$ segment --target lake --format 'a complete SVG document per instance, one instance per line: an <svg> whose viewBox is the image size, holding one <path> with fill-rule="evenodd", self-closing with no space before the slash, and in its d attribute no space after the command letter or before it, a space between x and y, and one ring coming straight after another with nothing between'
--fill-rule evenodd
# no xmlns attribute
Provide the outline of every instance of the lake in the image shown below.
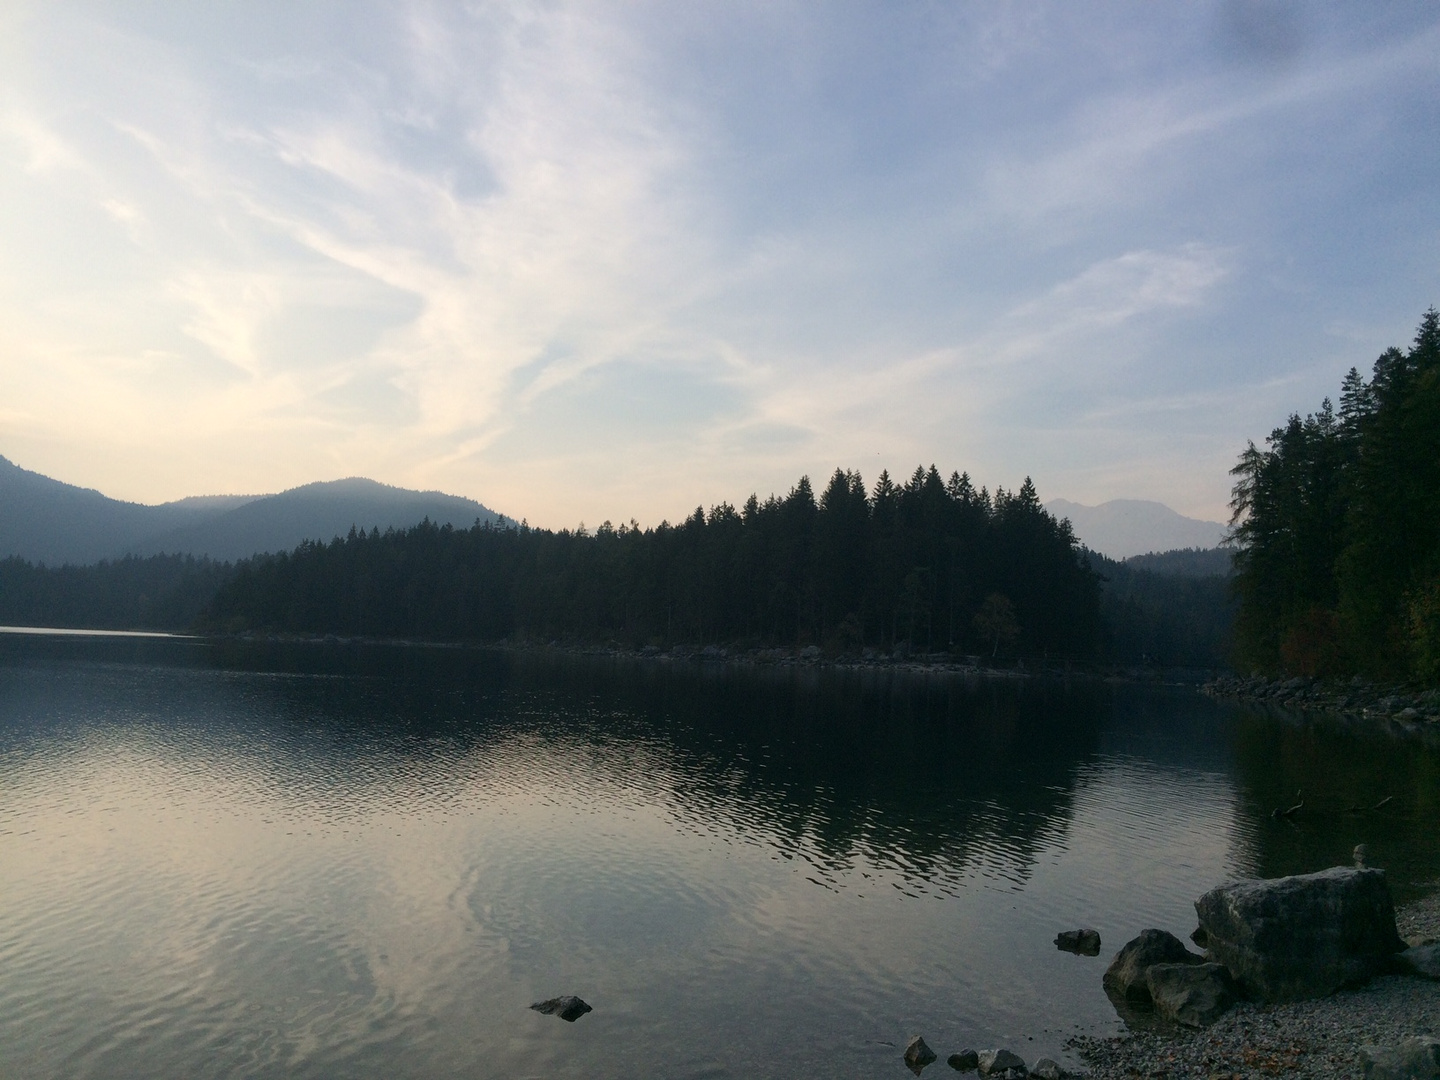
<svg viewBox="0 0 1440 1080"><path fill-rule="evenodd" d="M0 634L0 1073L9 1079L73 1077L907 1077L900 1050L918 1032L941 1056L996 1045L1065 1062L1067 1036L1120 1030L1099 979L1115 949L1149 925L1189 934L1195 896L1229 877L1300 872L1345 862L1363 841L1402 901L1440 874L1440 753L1423 741L1217 703L1184 688L509 654L483 650L48 637ZM579 994L595 1008L574 1024L528 1010L531 1001ZM1105 946L1095 959L1056 951L1056 932L1094 926ZM1269 816L1301 791L1305 807L1290 820Z"/></svg>

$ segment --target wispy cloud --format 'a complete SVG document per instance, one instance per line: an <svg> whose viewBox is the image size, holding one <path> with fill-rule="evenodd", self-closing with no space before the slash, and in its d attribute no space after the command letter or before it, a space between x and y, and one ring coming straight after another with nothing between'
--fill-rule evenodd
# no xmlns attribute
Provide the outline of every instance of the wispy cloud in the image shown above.
<svg viewBox="0 0 1440 1080"><path fill-rule="evenodd" d="M1434 165L1438 152L1414 137L1434 125L1436 19L1416 19L1369 36L1316 31L1284 66L1238 71L1177 43L1175 15L1097 11L1094 28L1062 7L903 16L859 9L828 21L802 6L689 13L646 7L490 5L473 8L359 4L333 27L322 18L267 27L225 11L187 22L35 7L17 26L23 49L52 59L0 75L0 263L0 440L27 464L136 498L221 489L263 490L339 473L463 491L531 520L654 518L842 464L907 468L918 459L1046 479L1052 493L1088 498L1170 491L1191 510L1224 497L1218 461L1288 395L1311 393L1328 377L1339 324L1364 352L1440 285L1418 242L1374 233L1397 207L1437 220L1400 180ZM1298 336L1275 291L1283 278L1287 303L1316 313L1314 333ZM1178 416L1195 441L1184 458L1164 451ZM1334 268L1359 258L1374 269L1361 289ZM1339 214L1366 233L1362 244L1330 236ZM1333 141L1322 156L1292 136L1301 128ZM1295 360L1324 339L1323 363Z"/></svg>

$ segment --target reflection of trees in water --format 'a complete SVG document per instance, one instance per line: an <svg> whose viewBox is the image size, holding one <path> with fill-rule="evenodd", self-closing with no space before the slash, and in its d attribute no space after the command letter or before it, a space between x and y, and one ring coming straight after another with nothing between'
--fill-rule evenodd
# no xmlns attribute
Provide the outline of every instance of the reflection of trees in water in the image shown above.
<svg viewBox="0 0 1440 1080"><path fill-rule="evenodd" d="M195 715L230 717L229 747L274 781L293 808L315 807L332 816L398 799L449 804L504 790L543 791L547 785L596 783L597 799L630 790L651 805L667 807L679 829L765 845L810 864L819 882L839 889L860 879L840 877L863 863L909 891L951 891L967 873L1023 882L1039 850L1068 825L1079 769L1096 751L1111 695L1101 686L867 672L844 672L516 655L479 650L231 642L213 646L122 642L87 646L91 658L252 673L228 682L232 693L222 704L211 689L194 686Z"/></svg>
<svg viewBox="0 0 1440 1080"><path fill-rule="evenodd" d="M1348 863L1355 844L1366 843L1372 864L1388 868L1398 898L1414 895L1414 883L1440 878L1440 748L1389 737L1365 723L1287 719L1253 710L1237 712L1189 694L1041 681L969 681L956 677L620 661L443 648L227 643L219 646L127 639L86 641L17 639L3 643L5 663L25 666L89 660L139 703L133 715L214 726L228 756L245 756L296 807L338 816L386 799L452 805L491 792L581 782L586 771L596 777L597 798L631 789L647 802L670 807L678 828L714 832L804 858L827 885L860 861L881 867L907 889L949 889L971 872L1022 881L1046 840L1069 826L1079 770L1100 755L1136 755L1172 768L1234 774L1238 792L1235 836L1248 871L1270 877ZM226 680L229 696L176 670L172 689L156 695L137 664L256 673ZM1292 805L1302 790L1305 807L1291 819L1272 820L1271 810ZM195 739L183 744L199 755L209 751Z"/></svg>
<svg viewBox="0 0 1440 1080"><path fill-rule="evenodd" d="M830 887L860 860L902 877L909 888L949 891L970 871L1023 881L1037 851L1069 821L1078 767L1094 750L1106 695L1100 689L899 674L566 662L525 661L517 683L545 687L561 710L563 698L603 703L634 721L633 735L660 746L668 796L680 828L711 832L715 821L808 860Z"/></svg>
<svg viewBox="0 0 1440 1080"><path fill-rule="evenodd" d="M1440 749L1411 738L1397 738L1375 729L1373 723L1320 719L1300 720L1249 709L1237 718L1234 745L1239 783L1241 828L1249 834L1257 875L1270 876L1307 872L1350 862L1355 844L1367 844L1369 864L1387 869L1397 900L1415 896L1417 886L1440 876ZM1303 792L1304 807L1290 818L1272 819L1272 810L1294 805L1297 791ZM1388 796L1392 800L1379 810L1373 808Z"/></svg>

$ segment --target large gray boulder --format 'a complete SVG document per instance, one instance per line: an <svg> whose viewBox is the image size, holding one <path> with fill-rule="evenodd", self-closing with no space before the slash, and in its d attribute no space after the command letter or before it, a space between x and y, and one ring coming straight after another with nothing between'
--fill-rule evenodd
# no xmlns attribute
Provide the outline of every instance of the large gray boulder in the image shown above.
<svg viewBox="0 0 1440 1080"><path fill-rule="evenodd" d="M1224 967L1216 963L1167 963L1151 965L1146 972L1146 980L1156 1013L1164 1019L1186 1026L1198 1028L1210 1025L1234 1004L1236 997L1232 980Z"/></svg>
<svg viewBox="0 0 1440 1080"><path fill-rule="evenodd" d="M1155 964L1201 964L1205 959L1190 952L1180 940L1165 930L1147 929L1120 949L1105 972L1102 983L1110 994L1133 1004L1150 1004L1151 996L1146 980L1146 971Z"/></svg>
<svg viewBox="0 0 1440 1080"><path fill-rule="evenodd" d="M1338 867L1316 873L1275 879L1243 881L1221 886L1206 893L1195 904L1201 925L1206 930L1208 958L1225 966L1249 995L1267 1001L1288 1001L1327 995L1344 986L1359 984L1388 967L1394 954L1405 947L1396 930L1393 902L1383 870Z"/></svg>
<svg viewBox="0 0 1440 1080"><path fill-rule="evenodd" d="M1362 1046L1360 1052L1364 1080L1433 1080L1440 1077L1440 1039L1428 1036L1406 1038L1399 1045L1379 1046Z"/></svg>

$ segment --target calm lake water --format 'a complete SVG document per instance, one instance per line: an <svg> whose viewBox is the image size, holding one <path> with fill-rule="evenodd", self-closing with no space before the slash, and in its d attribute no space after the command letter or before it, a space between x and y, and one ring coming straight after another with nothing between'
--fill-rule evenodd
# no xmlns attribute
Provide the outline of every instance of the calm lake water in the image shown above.
<svg viewBox="0 0 1440 1080"><path fill-rule="evenodd" d="M1227 877L1307 871L1345 861L1363 840L1401 899L1440 874L1440 754L1416 741L1223 706L1182 689L519 657L479 651L332 646L222 647L193 642L0 636L0 1074L8 1079L72 1077L906 1077L900 1048L918 1032L940 1053L997 1045L1065 1060L1065 1037L1119 1029L1099 979L1114 949L1145 926L1191 931L1194 897ZM574 1025L527 1010L532 1001L574 992L595 1007ZM1093 925L1106 943L1098 959L1057 952L1055 933ZM1306 807L1292 822L1269 817L1300 789Z"/></svg>

